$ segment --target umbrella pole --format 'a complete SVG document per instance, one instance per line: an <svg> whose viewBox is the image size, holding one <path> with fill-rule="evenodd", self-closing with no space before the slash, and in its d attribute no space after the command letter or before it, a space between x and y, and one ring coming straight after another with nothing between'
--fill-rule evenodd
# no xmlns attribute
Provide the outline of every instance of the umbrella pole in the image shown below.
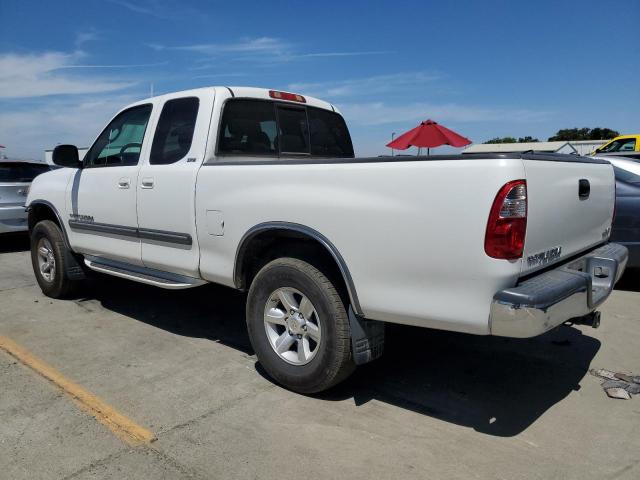
<svg viewBox="0 0 640 480"><path fill-rule="evenodd" d="M430 148L427 148L427 156L430 156Z"/></svg>
<svg viewBox="0 0 640 480"><path fill-rule="evenodd" d="M392 143L393 142L395 135L396 132L392 132L391 139ZM391 153L393 157L394 155L394 150L395 149L391 148Z"/></svg>
<svg viewBox="0 0 640 480"><path fill-rule="evenodd" d="M421 147L418 148L418 152L417 156L420 156L421 152Z"/></svg>

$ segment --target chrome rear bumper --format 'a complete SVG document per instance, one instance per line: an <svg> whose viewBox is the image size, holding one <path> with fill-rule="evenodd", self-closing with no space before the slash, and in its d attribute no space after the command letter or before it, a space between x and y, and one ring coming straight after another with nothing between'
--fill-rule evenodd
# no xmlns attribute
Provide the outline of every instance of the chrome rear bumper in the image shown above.
<svg viewBox="0 0 640 480"><path fill-rule="evenodd" d="M610 242L574 260L521 282L515 287L502 290L495 295L492 303L490 317L490 331L492 335L521 338L532 337L543 333L573 318L583 316L593 311L608 298L614 285L622 275L628 260L628 251L624 246Z"/></svg>

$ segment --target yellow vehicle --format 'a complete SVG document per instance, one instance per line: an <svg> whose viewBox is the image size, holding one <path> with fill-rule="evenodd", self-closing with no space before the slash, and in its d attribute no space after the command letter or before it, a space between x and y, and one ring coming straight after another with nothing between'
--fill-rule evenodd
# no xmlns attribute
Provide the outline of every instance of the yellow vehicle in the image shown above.
<svg viewBox="0 0 640 480"><path fill-rule="evenodd" d="M622 135L615 138L594 150L593 154L625 152L640 152L640 134L632 134L628 135Z"/></svg>

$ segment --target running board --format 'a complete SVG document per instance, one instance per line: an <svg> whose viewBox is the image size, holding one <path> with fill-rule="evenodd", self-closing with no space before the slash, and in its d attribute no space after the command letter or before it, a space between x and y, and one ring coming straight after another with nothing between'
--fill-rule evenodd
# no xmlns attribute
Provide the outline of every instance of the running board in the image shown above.
<svg viewBox="0 0 640 480"><path fill-rule="evenodd" d="M201 279L157 270L128 264L107 259L90 256L85 256L85 265L95 271L138 282L147 284L166 289L183 289L190 288L202 285L207 282Z"/></svg>

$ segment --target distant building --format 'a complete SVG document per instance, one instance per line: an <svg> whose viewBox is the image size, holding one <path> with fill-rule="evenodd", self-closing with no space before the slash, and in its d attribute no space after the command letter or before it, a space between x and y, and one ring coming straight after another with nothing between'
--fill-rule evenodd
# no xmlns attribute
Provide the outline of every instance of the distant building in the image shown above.
<svg viewBox="0 0 640 480"><path fill-rule="evenodd" d="M18 162L37 163L41 163L41 161L27 158L25 158L9 157L5 152L5 146L1 145L0 146L0 161L11 162Z"/></svg>
<svg viewBox="0 0 640 480"><path fill-rule="evenodd" d="M478 153L508 153L532 151L538 152L586 155L591 153L596 148L609 140L582 140L580 141L562 141L540 142L509 143L493 144L475 144L465 148L462 152L463 154Z"/></svg>
<svg viewBox="0 0 640 480"><path fill-rule="evenodd" d="M53 149L49 149L44 152L45 153L44 158L46 163L52 165L53 165L52 157ZM88 150L88 147L84 147L82 148L78 148L79 158L82 159Z"/></svg>

